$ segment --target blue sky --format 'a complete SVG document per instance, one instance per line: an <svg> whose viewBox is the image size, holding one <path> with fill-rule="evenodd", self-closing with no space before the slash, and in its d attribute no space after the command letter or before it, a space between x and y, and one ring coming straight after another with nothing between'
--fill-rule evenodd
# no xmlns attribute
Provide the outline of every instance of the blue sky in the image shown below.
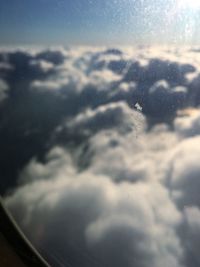
<svg viewBox="0 0 200 267"><path fill-rule="evenodd" d="M175 10L175 2L181 0L83 0L7 0L0 0L0 44L72 44L98 45L129 44L142 43L140 44L175 42L193 42L197 41L194 37L198 35L197 28L199 20L199 10Z"/></svg>

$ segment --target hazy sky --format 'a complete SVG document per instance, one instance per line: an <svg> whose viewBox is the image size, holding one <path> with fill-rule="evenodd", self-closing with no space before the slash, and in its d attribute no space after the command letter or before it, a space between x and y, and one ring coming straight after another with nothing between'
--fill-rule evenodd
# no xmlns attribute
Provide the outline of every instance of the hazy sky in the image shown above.
<svg viewBox="0 0 200 267"><path fill-rule="evenodd" d="M176 42L181 43L198 43L198 37L200 33L200 5L198 0L34 0L14 0L10 1L6 0L0 0L0 44L80 44L91 44L98 45L107 44L111 45L115 44L130 44L139 43L143 44L160 43L172 43Z"/></svg>

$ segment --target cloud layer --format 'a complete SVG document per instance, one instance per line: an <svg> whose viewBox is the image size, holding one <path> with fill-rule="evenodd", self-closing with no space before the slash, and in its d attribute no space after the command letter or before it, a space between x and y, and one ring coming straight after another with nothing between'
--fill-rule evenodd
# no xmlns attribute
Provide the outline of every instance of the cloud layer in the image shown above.
<svg viewBox="0 0 200 267"><path fill-rule="evenodd" d="M200 207L199 188L200 170L198 161L200 138L200 111L199 107L200 97L200 59L199 54L188 48L120 48L116 49L75 47L77 48L31 49L0 50L0 132L1 136L0 175L5 178L1 181L1 191L5 196L5 203L25 233L33 243L54 266L97 267L102 266L131 267L199 267L200 257L198 251L200 240Z"/></svg>

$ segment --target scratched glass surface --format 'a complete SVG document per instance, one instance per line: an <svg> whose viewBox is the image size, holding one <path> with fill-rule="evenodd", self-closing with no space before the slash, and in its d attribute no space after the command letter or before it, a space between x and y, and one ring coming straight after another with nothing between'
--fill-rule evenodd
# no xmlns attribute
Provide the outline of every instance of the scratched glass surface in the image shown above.
<svg viewBox="0 0 200 267"><path fill-rule="evenodd" d="M200 166L199 162L200 146L200 0L60 0L14 1L0 0L0 139L0 191L5 204L28 239L52 266L93 267L200 267L200 247Z"/></svg>

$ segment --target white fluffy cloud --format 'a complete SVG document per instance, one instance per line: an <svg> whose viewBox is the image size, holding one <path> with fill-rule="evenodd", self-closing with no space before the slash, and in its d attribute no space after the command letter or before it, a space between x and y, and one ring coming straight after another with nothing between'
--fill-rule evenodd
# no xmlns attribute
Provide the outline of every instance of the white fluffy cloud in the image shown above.
<svg viewBox="0 0 200 267"><path fill-rule="evenodd" d="M181 207L188 206L198 206L199 208L200 202L199 194L200 176L200 168L198 160L198 156L200 152L200 146L199 148L200 141L200 137L199 136L184 140L177 145L173 152L172 158L170 160L169 166L169 170L167 174L167 177L169 184L170 189L172 193L172 196L177 202Z"/></svg>
<svg viewBox="0 0 200 267"><path fill-rule="evenodd" d="M81 250L77 250L76 255L71 254L73 265L77 266L74 257L80 257L84 266L99 266L90 262L84 254L88 253L97 262L111 266L121 266L125 264L129 266L160 266L161 262L165 266L181 266L182 254L182 249L176 232L176 228L180 222L181 218L180 214L171 200L168 191L158 183L141 183L135 184L123 183L119 185L114 183L108 176L96 175L89 171L78 174L69 163L69 157L62 149L56 148L47 156L48 162L44 165L34 162L30 164L22 174L24 185L19 188L13 196L7 198L6 203L25 232L38 247L42 246L56 251L57 246L62 246L64 260L67 261L68 254L78 244ZM157 204L162 202L162 206Z"/></svg>
<svg viewBox="0 0 200 267"><path fill-rule="evenodd" d="M113 103L105 105L101 105L101 106L93 110L87 110L83 113L77 116L70 121L66 123L66 127L65 131L72 132L75 136L76 134L83 135L89 135L93 134L102 130L110 129L114 129L118 132L122 134L126 134L126 133L134 131L139 127L144 129L145 121L144 117L139 113L129 108L127 104L123 102L119 102L117 103Z"/></svg>
<svg viewBox="0 0 200 267"><path fill-rule="evenodd" d="M29 50L25 49L0 51L0 100L6 98L0 118L0 132L1 136L0 175L5 178L5 191L11 187L17 186L5 198L5 203L29 238L42 251L46 251L52 264L59 265L56 261L77 267L121 266L136 267L199 267L200 257L198 251L200 240L200 208L199 185L200 170L198 161L200 138L199 106L200 102L200 81L198 77L200 69L200 56L190 49L182 48L121 48L117 49L77 47L66 49L61 48Z"/></svg>

